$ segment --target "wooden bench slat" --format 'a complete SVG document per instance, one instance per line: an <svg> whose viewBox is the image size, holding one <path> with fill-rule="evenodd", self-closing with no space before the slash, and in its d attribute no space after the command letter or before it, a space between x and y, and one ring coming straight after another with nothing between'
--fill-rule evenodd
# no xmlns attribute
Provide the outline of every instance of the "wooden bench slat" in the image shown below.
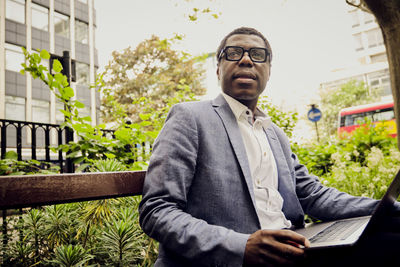
<svg viewBox="0 0 400 267"><path fill-rule="evenodd" d="M63 203L118 197L138 195L142 193L143 184L146 171L126 171L124 172L83 173L44 175L14 176L0 176L0 209L9 209Z"/></svg>

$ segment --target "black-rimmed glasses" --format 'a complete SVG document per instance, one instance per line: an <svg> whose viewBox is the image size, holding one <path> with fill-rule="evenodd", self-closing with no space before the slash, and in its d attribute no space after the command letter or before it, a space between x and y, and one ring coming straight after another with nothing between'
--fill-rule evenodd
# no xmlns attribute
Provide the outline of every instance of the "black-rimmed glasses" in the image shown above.
<svg viewBox="0 0 400 267"><path fill-rule="evenodd" d="M245 52L248 52L250 59L254 62L261 63L266 61L269 54L266 48L254 47L247 50L242 47L236 46L227 46L222 50L221 51L218 60L220 60L223 56L224 53L225 55L225 59L229 61L239 61L242 59Z"/></svg>

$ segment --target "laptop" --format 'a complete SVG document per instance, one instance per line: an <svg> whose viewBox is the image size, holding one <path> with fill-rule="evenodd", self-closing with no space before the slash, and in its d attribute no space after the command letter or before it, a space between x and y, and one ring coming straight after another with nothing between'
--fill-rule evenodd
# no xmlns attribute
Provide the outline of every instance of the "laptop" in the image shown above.
<svg viewBox="0 0 400 267"><path fill-rule="evenodd" d="M378 225L384 221L386 217L393 207L400 193L400 169L385 194L375 209L371 216L356 217L352 218L320 223L311 224L303 228L297 229L294 231L309 239L311 244L308 249L318 249L331 247L348 246L354 245L358 240L372 231L374 231Z"/></svg>

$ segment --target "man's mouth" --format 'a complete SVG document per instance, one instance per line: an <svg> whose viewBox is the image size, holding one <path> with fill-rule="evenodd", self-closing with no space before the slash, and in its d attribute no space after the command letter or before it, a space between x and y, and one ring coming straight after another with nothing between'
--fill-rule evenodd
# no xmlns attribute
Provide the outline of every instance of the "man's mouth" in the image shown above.
<svg viewBox="0 0 400 267"><path fill-rule="evenodd" d="M238 73L233 76L234 81L235 80L237 80L241 82L253 82L251 81L256 80L256 76L252 73Z"/></svg>

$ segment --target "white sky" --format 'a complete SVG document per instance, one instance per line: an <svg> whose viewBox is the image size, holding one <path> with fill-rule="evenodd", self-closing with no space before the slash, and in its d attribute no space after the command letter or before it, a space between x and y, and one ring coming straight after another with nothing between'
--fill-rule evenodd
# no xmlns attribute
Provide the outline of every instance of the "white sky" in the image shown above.
<svg viewBox="0 0 400 267"><path fill-rule="evenodd" d="M186 34L181 46L183 50L195 55L206 52L214 52L222 38L233 29L242 26L248 26L256 28L266 36L272 46L273 54L271 77L265 92L275 104L286 110L297 110L302 117L310 107L306 106L315 102L318 86L332 70L356 64L356 60L351 32L351 19L347 11L347 5L344 0L219 0L193 0L191 4L183 0L94 0L97 16L96 46L98 50L100 69L101 71L110 59L112 50L121 50L129 46L134 47L142 41L154 34L164 38L173 36L173 32ZM190 13L190 8L200 5L222 13L218 19L214 19L209 16L201 16L197 22L191 22L184 15ZM215 68L211 65L208 72L207 85L209 89L207 99L214 96L220 91L215 76Z"/></svg>

